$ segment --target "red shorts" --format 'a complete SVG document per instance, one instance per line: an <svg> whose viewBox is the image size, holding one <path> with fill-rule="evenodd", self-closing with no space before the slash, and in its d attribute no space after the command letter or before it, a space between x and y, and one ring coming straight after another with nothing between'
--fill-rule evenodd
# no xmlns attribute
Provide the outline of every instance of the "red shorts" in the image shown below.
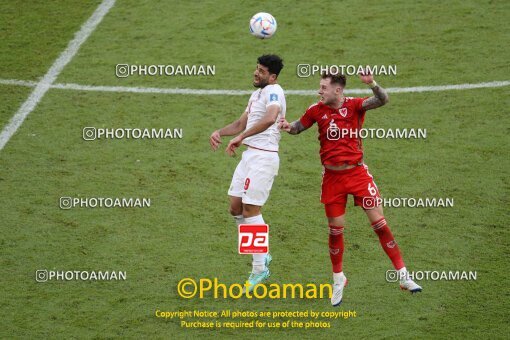
<svg viewBox="0 0 510 340"><path fill-rule="evenodd" d="M374 181L372 176L368 171L368 167L364 164L347 170L332 170L324 168L322 184L321 202L325 205L326 217L336 217L344 215L347 201L347 196L350 194L354 196L354 205L362 206L365 209L371 209L379 205L380 197L378 189Z"/></svg>

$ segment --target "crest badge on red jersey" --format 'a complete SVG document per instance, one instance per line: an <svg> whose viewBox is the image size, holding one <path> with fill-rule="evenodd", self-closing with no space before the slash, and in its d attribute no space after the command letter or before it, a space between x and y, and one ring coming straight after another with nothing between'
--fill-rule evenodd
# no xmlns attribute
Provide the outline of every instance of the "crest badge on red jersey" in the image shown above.
<svg viewBox="0 0 510 340"><path fill-rule="evenodd" d="M346 117L348 113L347 108L341 108L339 111L340 115L345 118Z"/></svg>

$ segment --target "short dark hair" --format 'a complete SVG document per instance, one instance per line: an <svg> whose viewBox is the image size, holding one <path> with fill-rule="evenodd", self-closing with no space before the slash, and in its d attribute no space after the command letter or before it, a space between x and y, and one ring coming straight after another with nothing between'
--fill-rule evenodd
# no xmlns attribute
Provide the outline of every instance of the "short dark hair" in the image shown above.
<svg viewBox="0 0 510 340"><path fill-rule="evenodd" d="M275 55L261 55L257 60L258 64L262 65L268 68L269 72L272 74L276 74L276 76L278 76L280 72L284 65L283 66L283 61L279 56Z"/></svg>
<svg viewBox="0 0 510 340"><path fill-rule="evenodd" d="M325 71L327 72L322 73L321 78L324 79L330 79L331 84L337 84L343 87L347 86L346 85L346 79L345 75L339 73L333 74L329 72Z"/></svg>

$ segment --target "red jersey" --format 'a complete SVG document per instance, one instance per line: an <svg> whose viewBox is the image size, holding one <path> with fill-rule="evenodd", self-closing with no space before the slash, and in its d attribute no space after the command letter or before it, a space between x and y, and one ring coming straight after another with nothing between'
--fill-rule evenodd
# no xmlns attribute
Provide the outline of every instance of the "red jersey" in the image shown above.
<svg viewBox="0 0 510 340"><path fill-rule="evenodd" d="M362 107L363 101L369 97L361 98L345 97L344 102L338 110L319 102L309 107L305 113L300 119L301 124L306 128L310 127L317 121L319 133L319 139L321 147L320 151L321 161L323 165L331 165L356 164L363 162L363 154L362 143L359 132L364 122L365 112Z"/></svg>

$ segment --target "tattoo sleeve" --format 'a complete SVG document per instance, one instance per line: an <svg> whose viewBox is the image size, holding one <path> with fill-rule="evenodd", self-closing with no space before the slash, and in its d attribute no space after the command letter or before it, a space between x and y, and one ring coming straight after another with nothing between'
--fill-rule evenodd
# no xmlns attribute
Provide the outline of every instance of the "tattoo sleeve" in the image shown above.
<svg viewBox="0 0 510 340"><path fill-rule="evenodd" d="M290 129L289 133L292 134L298 134L305 130L307 130L306 129L298 119L290 124Z"/></svg>
<svg viewBox="0 0 510 340"><path fill-rule="evenodd" d="M374 109L384 105L389 101L389 98L386 90L378 85L371 89L375 95L365 100L362 105L363 109L366 110Z"/></svg>

